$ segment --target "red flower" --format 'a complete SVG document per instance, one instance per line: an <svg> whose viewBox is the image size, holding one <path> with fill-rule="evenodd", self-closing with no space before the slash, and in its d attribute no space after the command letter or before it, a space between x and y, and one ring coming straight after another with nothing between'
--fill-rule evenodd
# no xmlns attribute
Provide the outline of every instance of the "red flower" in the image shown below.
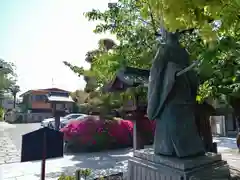
<svg viewBox="0 0 240 180"><path fill-rule="evenodd" d="M105 121L97 119L96 117L91 116L79 121L73 121L63 128L61 130L64 134L64 139L67 141L71 141L75 143L77 143L82 147L91 145L96 146L103 145L107 147L112 146L116 145L116 143L119 144L128 146L132 144L133 136L133 124L131 121L127 120L107 120ZM154 132L154 127L153 123L148 126L144 123L143 122L142 127L146 126L148 130L146 131L150 132Z"/></svg>

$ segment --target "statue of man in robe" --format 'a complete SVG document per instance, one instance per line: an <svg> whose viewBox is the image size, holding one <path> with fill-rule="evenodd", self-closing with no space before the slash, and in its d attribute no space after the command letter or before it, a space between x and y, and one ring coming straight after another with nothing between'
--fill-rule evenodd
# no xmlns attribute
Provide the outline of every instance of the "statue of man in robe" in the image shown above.
<svg viewBox="0 0 240 180"><path fill-rule="evenodd" d="M154 153L160 155L175 156L180 158L200 155L204 155L205 152L203 143L197 131L197 127L195 122L194 107L196 100L196 95L198 86L197 75L191 70L183 71L190 66L189 65L190 58L186 50L180 45L178 35L177 33L167 33L166 39L166 43L160 47L154 59L150 72L148 91L148 107L147 112L149 120L156 120L156 125L154 141Z"/></svg>

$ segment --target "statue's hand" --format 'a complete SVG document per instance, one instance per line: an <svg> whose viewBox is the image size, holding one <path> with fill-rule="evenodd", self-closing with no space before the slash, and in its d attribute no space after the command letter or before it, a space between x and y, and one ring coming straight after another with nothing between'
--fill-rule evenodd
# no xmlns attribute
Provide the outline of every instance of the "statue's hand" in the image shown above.
<svg viewBox="0 0 240 180"><path fill-rule="evenodd" d="M193 69L191 68L193 68L200 62L196 61L189 66L180 71L175 75L180 76L185 73L191 70Z"/></svg>

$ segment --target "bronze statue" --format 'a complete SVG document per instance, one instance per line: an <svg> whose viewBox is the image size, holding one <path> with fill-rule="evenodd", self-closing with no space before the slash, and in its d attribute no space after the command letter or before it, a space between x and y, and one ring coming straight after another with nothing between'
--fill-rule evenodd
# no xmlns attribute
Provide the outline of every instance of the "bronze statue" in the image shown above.
<svg viewBox="0 0 240 180"><path fill-rule="evenodd" d="M185 49L179 43L178 33L167 33L166 38L166 43L160 47L154 59L150 72L150 76L148 90L148 106L147 113L150 120L156 120L156 126L154 142L154 150L155 154L182 157L187 157L191 156L202 155L205 153L203 143L198 133L195 121L194 109L196 101L195 101L198 85L197 76L189 66L189 55Z"/></svg>

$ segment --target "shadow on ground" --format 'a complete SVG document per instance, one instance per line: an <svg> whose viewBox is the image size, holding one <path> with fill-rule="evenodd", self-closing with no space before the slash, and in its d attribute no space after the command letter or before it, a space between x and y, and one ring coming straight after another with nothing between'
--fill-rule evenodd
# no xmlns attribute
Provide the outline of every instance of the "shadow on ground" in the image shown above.
<svg viewBox="0 0 240 180"><path fill-rule="evenodd" d="M127 169L128 160L132 155L132 149L120 149L122 150L106 151L104 152L86 153L67 155L71 158L69 159L72 163L72 165L59 168L58 171L54 172L50 172L48 173L46 169L46 178L57 178L63 174L63 173L67 175L74 175L75 171L79 169L82 169L89 168L93 170L91 178L92 177L104 176L112 174L116 174L120 172L125 172ZM35 176L39 177L42 175L40 174L35 174Z"/></svg>
<svg viewBox="0 0 240 180"><path fill-rule="evenodd" d="M236 138L220 137L214 137L214 142L217 142L218 147L233 149L238 149L237 146L236 142Z"/></svg>

